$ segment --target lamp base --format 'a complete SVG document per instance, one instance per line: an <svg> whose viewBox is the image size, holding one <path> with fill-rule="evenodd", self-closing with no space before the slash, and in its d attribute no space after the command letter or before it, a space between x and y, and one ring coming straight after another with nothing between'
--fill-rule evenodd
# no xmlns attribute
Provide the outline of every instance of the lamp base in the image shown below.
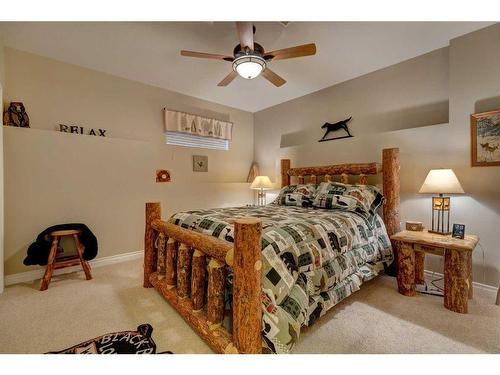
<svg viewBox="0 0 500 375"><path fill-rule="evenodd" d="M266 193L262 188L258 193L258 206L265 206L267 202L266 201Z"/></svg>
<svg viewBox="0 0 500 375"><path fill-rule="evenodd" d="M447 235L451 234L449 222L450 222L450 197L444 197L443 194L439 194L439 197L432 197L432 223L431 228L428 232L441 235Z"/></svg>
<svg viewBox="0 0 500 375"><path fill-rule="evenodd" d="M431 230L428 230L428 233L430 233L442 235L444 236L445 235L451 235L451 232L443 232Z"/></svg>

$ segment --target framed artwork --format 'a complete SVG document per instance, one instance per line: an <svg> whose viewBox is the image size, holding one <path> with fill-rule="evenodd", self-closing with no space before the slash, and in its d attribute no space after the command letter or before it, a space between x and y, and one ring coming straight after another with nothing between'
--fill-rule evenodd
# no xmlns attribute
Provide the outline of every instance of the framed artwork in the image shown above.
<svg viewBox="0 0 500 375"><path fill-rule="evenodd" d="M171 180L170 172L168 170L164 170L162 169L160 170L156 170L156 181L157 183L170 182Z"/></svg>
<svg viewBox="0 0 500 375"><path fill-rule="evenodd" d="M486 112L473 114L471 116L471 166L500 166L500 110Z"/></svg>
<svg viewBox="0 0 500 375"><path fill-rule="evenodd" d="M465 233L465 225L463 224L453 224L453 226L452 237L462 239L464 239Z"/></svg>
<svg viewBox="0 0 500 375"><path fill-rule="evenodd" d="M208 156L197 155L193 155L193 171L196 172L208 172Z"/></svg>

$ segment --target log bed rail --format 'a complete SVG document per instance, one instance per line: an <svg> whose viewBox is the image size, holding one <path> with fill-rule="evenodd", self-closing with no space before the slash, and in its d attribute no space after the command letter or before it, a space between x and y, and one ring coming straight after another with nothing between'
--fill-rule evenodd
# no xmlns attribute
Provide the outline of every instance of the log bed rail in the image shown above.
<svg viewBox="0 0 500 375"><path fill-rule="evenodd" d="M161 219L161 208L159 202L146 203L144 273L144 287L149 288L154 287L166 299L205 342L217 353L242 353L254 354L262 352L261 328L262 324L261 295L261 238L262 224L260 219L248 217L234 219L234 243L229 242L166 222ZM322 175L326 181L331 181L334 175L339 175L342 182L347 183L350 175L357 175L359 183L366 184L368 175L383 173L383 191L386 199L383 212L385 224L389 237L399 231L399 149L383 149L382 165L376 163L335 165L322 167L290 168L290 159L281 159L281 170L282 186L290 185L292 176L298 177L299 183L304 183L306 175L310 177L313 182L319 182ZM227 330L223 324L225 308L226 275L227 267L233 271L232 326Z"/></svg>

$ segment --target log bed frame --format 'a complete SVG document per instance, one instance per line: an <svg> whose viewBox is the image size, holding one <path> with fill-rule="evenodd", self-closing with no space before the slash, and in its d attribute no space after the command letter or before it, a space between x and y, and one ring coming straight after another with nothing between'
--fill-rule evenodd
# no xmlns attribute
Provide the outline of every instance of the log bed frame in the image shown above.
<svg viewBox="0 0 500 375"><path fill-rule="evenodd" d="M144 288L154 287L167 300L206 343L217 353L262 353L261 327L262 323L261 298L261 219L247 217L234 219L235 232L234 244L211 236L180 227L162 220L160 202L146 203L144 271ZM349 175L358 177L358 183L366 185L368 176L382 173L385 202L383 209L384 221L389 237L400 230L400 211L399 148L383 149L382 156L382 163L344 164L319 167L291 168L289 159L281 159L281 180L282 186L290 185L292 177L297 177L299 183L304 183L308 175L312 182L319 183L322 175L326 181L331 181L334 175L340 175L340 182L349 183ZM225 302L226 265L233 270L232 327L228 330L223 326Z"/></svg>

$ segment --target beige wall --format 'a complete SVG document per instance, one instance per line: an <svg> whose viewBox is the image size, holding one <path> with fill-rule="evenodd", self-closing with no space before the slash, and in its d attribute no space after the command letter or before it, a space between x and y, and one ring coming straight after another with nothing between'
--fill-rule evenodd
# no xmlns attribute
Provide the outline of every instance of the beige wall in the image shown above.
<svg viewBox="0 0 500 375"><path fill-rule="evenodd" d="M302 166L346 162L380 161L382 147L397 147L401 149L401 176L402 220L422 220L426 226L430 225L430 196L417 194L429 168L450 167L454 169L467 194L453 197L452 222L466 223L466 231L479 234L485 254L485 267L479 247L473 256L475 280L498 287L500 276L500 251L498 243L500 176L500 167L470 168L470 156L469 115L479 109L474 103L482 100L492 108L500 108L499 95L500 65L496 63L500 56L500 24L453 41L451 46L282 104L259 112L255 114L255 158L261 165L264 173L271 175L278 181L280 158L292 158L292 166ZM320 127L325 121L334 122L353 115L350 127L355 138L318 143L323 134ZM427 262L427 268L440 270L440 260L430 257ZM489 49L488 58L477 59L483 49Z"/></svg>
<svg viewBox="0 0 500 375"><path fill-rule="evenodd" d="M2 36L0 34L0 82L3 84L5 81L5 69L4 50L4 45Z"/></svg>
<svg viewBox="0 0 500 375"><path fill-rule="evenodd" d="M500 23L453 40L450 45L450 123L453 127L453 131L460 140L460 148L455 154L457 168L463 175L464 181L468 186L465 190L472 200L474 204L463 219L465 223L469 223L472 230L480 235L486 258L486 282L498 288L500 280L500 243L499 239L500 217L500 167L480 167L470 168L470 114L498 109L500 108ZM482 262L479 252L477 255L478 263ZM481 272L477 278L482 279Z"/></svg>
<svg viewBox="0 0 500 375"><path fill-rule="evenodd" d="M4 288L4 220L4 196L3 192L4 184L4 173L3 150L3 115L0 121L0 293L2 293ZM0 113L4 114L3 113L3 86L5 81L4 68L4 47L2 38L0 35Z"/></svg>
<svg viewBox="0 0 500 375"><path fill-rule="evenodd" d="M348 126L356 136L394 130L448 122L448 49L444 48L416 58L316 92L255 113L255 130L256 134L255 153L265 171L278 166L278 154L289 147L309 144L314 150L321 149L330 150L346 141L318 144L317 140L324 136L321 127L325 121L333 122L354 116Z"/></svg>
<svg viewBox="0 0 500 375"><path fill-rule="evenodd" d="M29 115L32 129L4 128L5 176L5 215L6 219L5 258L6 275L29 270L22 263L28 245L40 231L53 224L69 222L83 222L90 226L99 239L99 258L142 249L144 218L144 202L161 200L164 217L181 210L252 203L253 196L245 180L253 158L253 114L242 111L23 52L6 48L5 52L6 62L6 83L4 102L18 100L24 102ZM166 107L234 121L234 136L230 151L191 149L164 145L162 108ZM55 131L59 123L107 129L108 138L65 134ZM209 155L209 173L192 173L192 158L194 154ZM166 184L154 183L155 169L165 168L171 171L173 182Z"/></svg>

